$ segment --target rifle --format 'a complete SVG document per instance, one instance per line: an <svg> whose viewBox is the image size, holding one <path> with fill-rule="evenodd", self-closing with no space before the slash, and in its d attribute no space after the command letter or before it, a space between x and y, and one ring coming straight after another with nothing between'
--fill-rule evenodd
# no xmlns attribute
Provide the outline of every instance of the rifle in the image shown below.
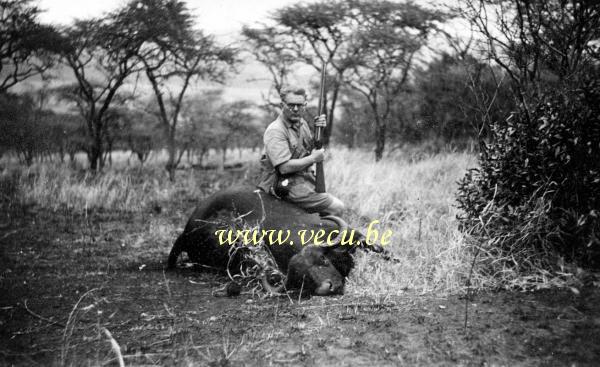
<svg viewBox="0 0 600 367"><path fill-rule="evenodd" d="M325 193L326 191L323 161L316 163L316 178L315 191L318 193ZM320 84L320 93L319 97L317 115L320 116L324 107L325 87L326 67L326 63L324 60L322 67L321 77ZM315 142L315 146L318 150L322 148L322 127L315 127L314 138Z"/></svg>

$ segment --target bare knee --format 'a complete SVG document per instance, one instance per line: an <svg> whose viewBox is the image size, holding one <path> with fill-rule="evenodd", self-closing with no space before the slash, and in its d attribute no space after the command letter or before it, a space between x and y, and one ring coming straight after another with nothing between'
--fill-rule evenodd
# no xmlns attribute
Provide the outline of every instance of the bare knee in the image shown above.
<svg viewBox="0 0 600 367"><path fill-rule="evenodd" d="M343 212L345 210L345 206L343 202L337 198L333 197L332 198L332 202L325 211L329 214L340 216Z"/></svg>

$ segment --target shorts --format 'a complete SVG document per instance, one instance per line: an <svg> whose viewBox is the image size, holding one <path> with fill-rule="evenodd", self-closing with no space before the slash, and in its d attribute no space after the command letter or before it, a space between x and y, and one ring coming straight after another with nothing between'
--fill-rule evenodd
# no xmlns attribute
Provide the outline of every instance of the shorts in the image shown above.
<svg viewBox="0 0 600 367"><path fill-rule="evenodd" d="M331 206L333 202L333 196L327 193L316 193L313 182L310 182L302 177L295 177L294 184L291 188L285 200L293 203L311 213L322 212Z"/></svg>

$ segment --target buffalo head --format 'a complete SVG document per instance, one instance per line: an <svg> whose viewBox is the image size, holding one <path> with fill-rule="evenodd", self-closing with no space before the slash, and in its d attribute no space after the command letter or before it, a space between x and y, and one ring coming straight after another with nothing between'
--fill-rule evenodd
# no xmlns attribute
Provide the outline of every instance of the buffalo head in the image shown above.
<svg viewBox="0 0 600 367"><path fill-rule="evenodd" d="M322 296L343 293L345 279L354 264L352 256L350 255L351 249L337 246L322 246L310 245L304 247L300 252L293 256L289 263L286 282L286 289L302 289L314 294Z"/></svg>

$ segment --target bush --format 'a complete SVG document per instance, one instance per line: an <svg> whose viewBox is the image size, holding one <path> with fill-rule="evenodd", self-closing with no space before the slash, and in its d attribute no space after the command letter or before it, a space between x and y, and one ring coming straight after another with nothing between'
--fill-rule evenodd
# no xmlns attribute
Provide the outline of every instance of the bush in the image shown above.
<svg viewBox="0 0 600 367"><path fill-rule="evenodd" d="M18 154L20 159L28 165L32 164L33 160L40 152L42 143L43 135L39 130L34 117L34 101L28 96L22 96L10 94L0 94L0 131L2 131L0 138L0 145L3 151L7 151L12 150Z"/></svg>
<svg viewBox="0 0 600 367"><path fill-rule="evenodd" d="M554 91L545 95L529 113L522 108L507 120L492 127L492 140L479 155L480 168L470 170L460 182L457 198L464 215L458 219L464 229L471 232L476 239L488 243L483 247L494 253L495 260L488 264L523 273L538 269L550 270L564 260L588 267L600 268L600 83L593 81L576 90Z"/></svg>

